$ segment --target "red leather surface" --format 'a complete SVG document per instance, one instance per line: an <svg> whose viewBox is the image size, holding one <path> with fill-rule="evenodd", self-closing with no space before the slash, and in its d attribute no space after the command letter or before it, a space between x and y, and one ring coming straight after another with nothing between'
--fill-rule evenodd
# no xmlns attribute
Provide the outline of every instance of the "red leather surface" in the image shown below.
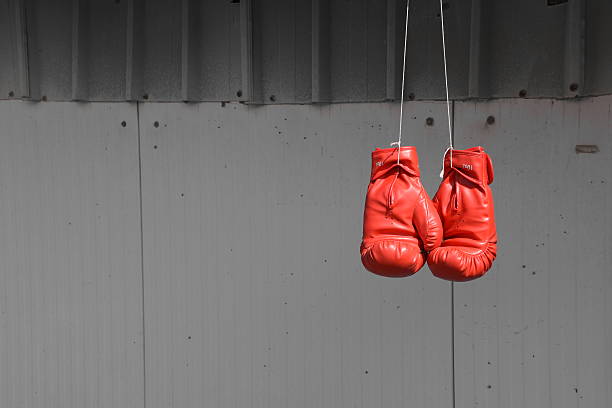
<svg viewBox="0 0 612 408"><path fill-rule="evenodd" d="M442 237L442 226L434 205L421 184L419 177L418 157L415 147L401 147L399 165L397 161L398 148L376 149L372 154L372 171L365 204L361 257L364 267L375 274L390 277L403 277L411 275L418 271L426 261L426 251L430 251L440 245Z"/></svg>
<svg viewBox="0 0 612 408"><path fill-rule="evenodd" d="M452 168L450 161L450 151L446 154L444 162L444 177L433 200L442 221L444 232L444 239L441 246L429 253L428 264L433 274L440 278L452 281L468 281L484 275L490 268L496 256L497 242L493 197L489 184L493 182L494 174L491 160L482 147L476 147L465 150L452 150Z"/></svg>

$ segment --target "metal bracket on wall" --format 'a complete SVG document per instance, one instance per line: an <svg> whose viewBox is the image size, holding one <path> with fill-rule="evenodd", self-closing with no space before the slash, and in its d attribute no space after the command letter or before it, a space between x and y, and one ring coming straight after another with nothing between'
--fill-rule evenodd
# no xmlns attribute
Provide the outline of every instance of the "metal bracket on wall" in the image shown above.
<svg viewBox="0 0 612 408"><path fill-rule="evenodd" d="M386 37L387 46L386 63L386 99L392 101L398 99L397 79L398 71L396 68L398 47L398 42L395 40L398 38L397 19L397 0L387 0L387 21L386 26L387 30Z"/></svg>
<svg viewBox="0 0 612 408"><path fill-rule="evenodd" d="M182 0L182 12L181 17L182 21L181 28L181 95L182 101L186 102L195 101L199 99L198 93L200 88L198 78L196 74L199 68L200 63L199 54L197 51L199 38L198 27L194 20L199 13L199 2L195 2L191 0Z"/></svg>
<svg viewBox="0 0 612 408"><path fill-rule="evenodd" d="M329 0L313 0L312 5L312 75L311 81L312 103L318 103L329 102L331 98L330 91L330 84L331 80L330 73L330 61L329 38L330 34L329 7Z"/></svg>
<svg viewBox="0 0 612 408"><path fill-rule="evenodd" d="M471 8L470 29L469 60L468 89L468 96L471 98L476 98L480 96L481 86L481 42L482 30L481 26L482 10L482 0L472 0Z"/></svg>
<svg viewBox="0 0 612 408"><path fill-rule="evenodd" d="M9 14L14 18L8 18L11 25L10 30L15 40L11 41L14 65L14 77L16 81L16 89L8 96L22 98L31 98L29 65L28 62L28 43L26 13L24 0L9 0L8 4Z"/></svg>
<svg viewBox="0 0 612 408"><path fill-rule="evenodd" d="M573 0L567 4L566 15L565 44L564 73L564 95L570 97L579 95L584 87L585 47L585 19L586 9L584 0Z"/></svg>
<svg viewBox="0 0 612 408"><path fill-rule="evenodd" d="M253 79L259 77L257 74L257 67L253 60L253 53L252 4L252 0L242 0L240 3L240 30L241 52L241 78L242 88L237 95L240 102L257 102L256 95L261 94L258 92Z"/></svg>
<svg viewBox="0 0 612 408"><path fill-rule="evenodd" d="M142 20L144 5L144 0L128 0L127 4L126 33L126 45L125 98L129 101L137 101L144 95L143 78L143 68L144 62L143 47L138 45L144 43L144 25Z"/></svg>
<svg viewBox="0 0 612 408"><path fill-rule="evenodd" d="M72 81L71 100L78 101L86 101L88 98L88 77L89 69L87 60L89 37L89 31L87 22L87 18L89 14L89 2L82 0L73 0L72 15Z"/></svg>

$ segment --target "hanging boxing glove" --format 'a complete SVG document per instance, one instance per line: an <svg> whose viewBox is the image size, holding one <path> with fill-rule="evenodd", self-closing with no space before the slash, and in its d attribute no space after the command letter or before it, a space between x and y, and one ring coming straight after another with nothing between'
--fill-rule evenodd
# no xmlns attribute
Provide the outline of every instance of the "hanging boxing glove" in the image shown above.
<svg viewBox="0 0 612 408"><path fill-rule="evenodd" d="M442 225L434 205L421 184L419 177L418 158L415 147L401 147L398 161L398 148L376 149L372 154L372 164L371 177L365 203L363 231L363 238L361 246L361 260L366 269L376 274L389 277L403 277L411 275L418 271L426 261L426 251L430 251L439 246L442 239Z"/></svg>
<svg viewBox="0 0 612 408"><path fill-rule="evenodd" d="M442 221L444 232L444 239L441 246L430 253L427 262L433 274L442 279L453 281L467 281L480 277L489 270L496 256L497 239L492 191L489 186L493 181L494 175L491 159L480 146L464 150L453 150L446 153L444 161L444 177L433 200Z"/></svg>

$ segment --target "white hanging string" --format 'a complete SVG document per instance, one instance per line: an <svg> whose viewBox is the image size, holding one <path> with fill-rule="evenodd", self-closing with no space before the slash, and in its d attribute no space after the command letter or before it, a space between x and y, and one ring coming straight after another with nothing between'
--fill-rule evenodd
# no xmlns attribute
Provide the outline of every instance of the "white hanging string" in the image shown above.
<svg viewBox="0 0 612 408"><path fill-rule="evenodd" d="M406 62L407 42L408 30L409 14L409 10L410 0L407 0L406 7L405 29L403 53L402 83L401 86L400 113L399 124L398 141L391 143L392 146L396 145L398 149L398 153L397 162L399 165L400 161L402 135L403 110L404 100L405 77L406 67Z"/></svg>
<svg viewBox="0 0 612 408"><path fill-rule="evenodd" d="M452 168L452 152L454 148L453 144L450 103L449 94L447 64L446 49L445 36L444 13L443 0L440 0L440 13L441 23L442 41L443 55L444 67L445 87L446 95L447 115L448 121L449 143L449 147L445 152L443 157L442 168L440 175L441 179L443 177L444 169L444 159L446 152L450 151L450 164Z"/></svg>

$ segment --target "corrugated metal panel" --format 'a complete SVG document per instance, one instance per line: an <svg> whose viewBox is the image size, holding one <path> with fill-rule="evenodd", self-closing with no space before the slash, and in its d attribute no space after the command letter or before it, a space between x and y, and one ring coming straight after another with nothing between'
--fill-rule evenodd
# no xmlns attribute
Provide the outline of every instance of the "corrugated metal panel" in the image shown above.
<svg viewBox="0 0 612 408"><path fill-rule="evenodd" d="M2 92L2 98L11 97L21 98L22 97L30 97L30 92L28 79L28 59L25 11L18 0L7 0L0 3L0 38L4 39L0 41L0 73L0 92Z"/></svg>
<svg viewBox="0 0 612 408"><path fill-rule="evenodd" d="M0 60L4 61L2 70L0 68L0 83L2 86L2 97L7 97L10 91L8 88L15 83L13 62L14 58L12 50L13 41L9 41L6 39L15 38L11 35L10 24L11 19L8 7L8 2L0 2L0 38L4 38L6 40L0 42Z"/></svg>
<svg viewBox="0 0 612 408"><path fill-rule="evenodd" d="M311 69L312 65L311 54L311 2L296 0L264 0L256 3L253 15L254 45L254 56L257 60L259 76L255 76L254 80L259 82L258 94L254 96L255 101L266 102L290 103L299 102L306 103L311 101Z"/></svg>
<svg viewBox="0 0 612 408"><path fill-rule="evenodd" d="M482 94L497 97L519 96L520 90L525 90L528 96L552 96L563 95L564 58L566 13L569 3L558 6L547 6L546 1L532 1L482 1L482 10L481 61L482 61L480 82Z"/></svg>
<svg viewBox="0 0 612 408"><path fill-rule="evenodd" d="M143 346L137 118L135 107L124 104L73 104L59 103L37 104L1 101L0 108L0 257L0 406L37 408L58 407L143 407Z"/></svg>
<svg viewBox="0 0 612 408"><path fill-rule="evenodd" d="M338 0L332 0L330 4L329 35L330 75L331 80L330 93L332 101L368 101L384 100L386 96L386 34L387 9L385 2L373 0L354 1Z"/></svg>
<svg viewBox="0 0 612 408"><path fill-rule="evenodd" d="M363 104L298 107L250 107L239 105L200 104L196 105L148 104L141 107L146 343L147 407L251 406L256 407L405 407L407 401L418 407L452 407L451 302L450 284L433 278L425 269L410 279L396 280L377 277L365 271L358 260L363 202L369 176L370 149L386 144L395 137L398 106ZM444 104L411 104L407 106L405 141L419 146L425 183L431 190L436 182L441 152L445 139ZM424 120L431 115L440 119L440 126L427 127Z"/></svg>
<svg viewBox="0 0 612 408"><path fill-rule="evenodd" d="M441 99L445 97L444 75L439 3L435 1L423 0L412 0L409 24L409 41L407 61L406 93L410 99ZM468 89L469 67L471 4L471 0L446 1L445 20L449 77L449 93L451 98L462 98L468 96ZM397 42L399 46L403 47L404 12L398 25L400 32ZM398 63L401 64L401 50L398 50ZM398 65L398 74L401 74L401 65ZM400 2L403 8L406 2ZM397 81L401 85L401 78Z"/></svg>
<svg viewBox="0 0 612 408"><path fill-rule="evenodd" d="M89 0L0 0L0 55L5 62L0 65L0 98L28 96L55 100L244 101L258 104L395 100L399 95L405 0L237 0L178 1L156 0L93 1ZM520 0L510 2L474 0L446 0L446 15L451 96L455 99L501 97L566 97L612 93L612 71L607 68L612 60L612 48L608 46L612 26L607 23L611 10L607 0L572 0L549 6L546 1ZM437 1L411 0L406 95L415 99L441 99L444 95L439 11Z"/></svg>
<svg viewBox="0 0 612 408"><path fill-rule="evenodd" d="M612 92L612 76L609 67L612 67L612 54L610 44L610 39L612 35L612 28L610 22L610 18L612 15L612 2L606 1L591 1L586 1L586 30L585 34L586 38L585 53L585 93L590 94L602 94Z"/></svg>
<svg viewBox="0 0 612 408"><path fill-rule="evenodd" d="M612 124L610 117L612 98L606 97L579 102L530 101L526 102L458 103L456 107L456 145L461 147L483 144L493 157L497 179L492 186L495 197L499 239L498 259L488 276L468 284L455 284L454 289L455 329L456 407L603 407L612 405L612 320L612 272L610 268L612 241ZM599 152L595 154L576 154L575 145L598 145ZM494 126L485 124L488 114L496 118Z"/></svg>
<svg viewBox="0 0 612 408"><path fill-rule="evenodd" d="M70 100L72 95L72 26L71 19L72 11L70 2L62 1L35 1L33 7L27 11L30 68L29 73L34 86L33 96L40 98L46 97L50 100ZM117 60L115 64L121 64ZM105 96L110 100L109 95Z"/></svg>

